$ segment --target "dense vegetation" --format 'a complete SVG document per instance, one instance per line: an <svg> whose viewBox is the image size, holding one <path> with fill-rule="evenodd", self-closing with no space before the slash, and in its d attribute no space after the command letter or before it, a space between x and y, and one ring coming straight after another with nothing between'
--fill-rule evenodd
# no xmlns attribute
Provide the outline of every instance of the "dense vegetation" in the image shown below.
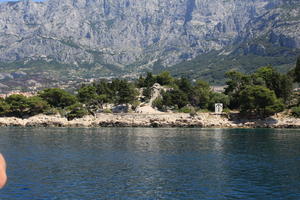
<svg viewBox="0 0 300 200"><path fill-rule="evenodd" d="M223 103L226 108L229 102L229 98L225 95L220 93L213 92L209 84L206 82L199 80L192 82L185 78L175 79L174 78L170 79L169 76L164 75L167 84L161 84L170 88L161 92L161 97L157 98L154 102L154 106L163 111L170 110L176 110L186 112L202 109L207 110L213 110L215 102ZM162 76L157 74L156 78L160 78Z"/></svg>
<svg viewBox="0 0 300 200"><path fill-rule="evenodd" d="M4 99L0 99L0 115L3 116L13 116L17 117L30 116L38 114L43 112L50 108L49 104L44 100L38 96L30 97L26 97L22 95L14 94Z"/></svg>
<svg viewBox="0 0 300 200"><path fill-rule="evenodd" d="M293 77L294 82L298 83L299 85L300 81L300 56L299 56L296 63L296 67L288 73ZM297 98L296 105L293 106L291 110L293 111L291 112L294 117L296 117L300 118L300 96L299 98L297 95L296 100Z"/></svg>
<svg viewBox="0 0 300 200"><path fill-rule="evenodd" d="M103 80L82 86L73 94L58 88L50 88L42 90L35 96L31 97L27 97L18 94L12 95L4 99L0 98L0 116L29 117L40 113L51 114L59 113L71 120L72 119L82 117L88 114L94 114L98 112L112 112L111 108L120 105L127 107L127 111L131 109L133 110L143 102L148 102L152 94L154 84L157 83L163 86L160 96L155 99L152 106L162 111L169 111L195 113L198 111L214 110L214 103L223 103L224 107L233 110L239 110L241 114L259 117L266 117L282 111L287 108L291 108L292 115L300 117L299 97L295 97L295 93L292 92L293 83L300 83L300 57L297 62L296 67L287 74L281 74L273 68L269 66L260 68L251 74L246 74L236 71L230 71L226 73L227 83L224 93L218 93L213 91L211 87L207 82L200 80L190 80L184 77L178 78L172 77L169 72L164 72L154 75L150 72L133 82L119 79L115 79L111 81ZM104 105L108 104L114 105L107 109ZM143 91L141 95L139 91Z"/></svg>
<svg viewBox="0 0 300 200"><path fill-rule="evenodd" d="M116 105L123 104L133 104L136 100L138 93L134 84L124 80L120 80L116 79L111 82L103 81L89 85L84 85L79 89L77 91L77 95L74 95L62 89L56 88L50 88L42 90L35 96L31 97L27 97L18 94L10 96L4 99L0 99L0 116L29 117L41 113L50 114L59 113L70 119L78 118L88 114L92 114L102 108L103 103L111 103Z"/></svg>
<svg viewBox="0 0 300 200"><path fill-rule="evenodd" d="M275 114L284 110L284 103L286 106L289 101L292 93L293 83L293 78L287 75L281 74L271 67L264 67L259 69L252 74L244 74L239 72L233 71L226 73L228 79L227 83L227 87L224 92L230 97L230 102L229 107L232 109L239 109L243 113L252 113L263 117Z"/></svg>

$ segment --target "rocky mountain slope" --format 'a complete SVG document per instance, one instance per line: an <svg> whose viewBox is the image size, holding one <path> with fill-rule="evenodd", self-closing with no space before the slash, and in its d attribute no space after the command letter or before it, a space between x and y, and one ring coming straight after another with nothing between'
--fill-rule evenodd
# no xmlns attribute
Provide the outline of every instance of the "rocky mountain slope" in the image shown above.
<svg viewBox="0 0 300 200"><path fill-rule="evenodd" d="M62 71L65 77L95 77L131 73L146 70L160 70L169 67L174 73L191 74L210 79L214 73L232 68L244 70L249 67L253 57L258 56L262 61L256 65L271 64L276 66L287 67L293 63L300 48L300 2L295 0L133 0L48 0L41 2L36 2L29 0L23 0L18 2L12 2L0 3L0 72L10 72L18 68L28 74L44 72L46 77L63 77L57 72ZM229 65L220 65L218 57L225 60ZM211 62L198 62L198 60L205 60L208 54ZM243 62L229 62L243 57ZM190 62L194 62L191 68Z"/></svg>

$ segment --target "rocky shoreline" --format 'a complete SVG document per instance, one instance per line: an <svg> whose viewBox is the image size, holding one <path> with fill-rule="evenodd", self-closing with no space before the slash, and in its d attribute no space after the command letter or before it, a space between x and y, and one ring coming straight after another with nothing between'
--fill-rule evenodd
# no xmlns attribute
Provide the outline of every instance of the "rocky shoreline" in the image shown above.
<svg viewBox="0 0 300 200"><path fill-rule="evenodd" d="M177 113L146 114L131 113L121 114L106 114L102 113L95 116L86 116L80 119L76 119L69 121L65 118L58 115L37 115L29 118L23 119L12 117L4 117L0 118L0 126L38 127L188 127L211 128L300 128L300 119L293 118L288 116L280 115L275 116L264 119L240 119L237 115L231 114L216 115L213 113L201 113L195 116L190 116L189 114Z"/></svg>

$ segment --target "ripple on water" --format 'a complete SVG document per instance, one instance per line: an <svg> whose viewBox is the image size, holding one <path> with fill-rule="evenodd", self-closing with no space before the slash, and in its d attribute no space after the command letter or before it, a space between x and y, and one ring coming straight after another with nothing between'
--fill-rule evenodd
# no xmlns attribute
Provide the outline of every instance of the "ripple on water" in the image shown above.
<svg viewBox="0 0 300 200"><path fill-rule="evenodd" d="M0 141L0 149L7 158L8 166L9 184L0 192L0 199L125 199L265 199L300 199L300 130L244 129L179 129L105 128L97 129L39 128L1 128Z"/></svg>

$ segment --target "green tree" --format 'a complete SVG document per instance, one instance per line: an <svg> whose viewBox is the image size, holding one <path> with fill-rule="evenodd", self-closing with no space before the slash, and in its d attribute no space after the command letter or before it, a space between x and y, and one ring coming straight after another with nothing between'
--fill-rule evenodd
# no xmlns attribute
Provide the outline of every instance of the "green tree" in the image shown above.
<svg viewBox="0 0 300 200"><path fill-rule="evenodd" d="M99 107L103 107L101 106L105 103L111 102L110 101L107 95L105 94L100 94L102 95L97 95L97 96L95 100L95 101Z"/></svg>
<svg viewBox="0 0 300 200"><path fill-rule="evenodd" d="M174 80L173 79L169 72L165 71L162 72L156 76L156 82L160 84L161 85L168 85L172 84Z"/></svg>
<svg viewBox="0 0 300 200"><path fill-rule="evenodd" d="M187 94L182 91L178 89L174 89L172 90L167 92L163 94L163 103L165 106L172 107L176 107L174 108L179 109L189 104L188 98Z"/></svg>
<svg viewBox="0 0 300 200"><path fill-rule="evenodd" d="M300 107L293 107L291 110L292 117L293 116L297 118L300 118Z"/></svg>
<svg viewBox="0 0 300 200"><path fill-rule="evenodd" d="M143 95L145 98L145 100L149 100L151 97L151 91L152 93L151 87L145 87L143 90Z"/></svg>
<svg viewBox="0 0 300 200"><path fill-rule="evenodd" d="M6 116L8 113L10 109L10 107L8 103L7 104L3 98L0 98L0 116Z"/></svg>
<svg viewBox="0 0 300 200"><path fill-rule="evenodd" d="M212 111L214 111L215 107L216 102L217 103L221 103L223 104L223 108L227 108L229 106L230 100L228 96L222 93L211 92L210 94L209 103L208 109Z"/></svg>
<svg viewBox="0 0 300 200"><path fill-rule="evenodd" d="M193 87L191 83L187 78L184 77L180 78L180 79L176 81L176 84L180 90L185 92L187 94L191 93L193 89Z"/></svg>
<svg viewBox="0 0 300 200"><path fill-rule="evenodd" d="M71 105L75 104L77 101L76 97L62 89L56 88L47 88L49 89L45 89L39 93L39 96L46 101L52 106L55 107L64 108Z"/></svg>
<svg viewBox="0 0 300 200"><path fill-rule="evenodd" d="M285 103L288 101L292 93L292 80L290 76L277 72L274 68L269 66L260 68L254 73L250 75L246 75L240 72L232 71L225 74L228 79L227 83L227 87L224 92L229 96L230 100L230 108L234 109L239 108L241 104L240 99L241 92L247 87L253 85L258 85L266 87L271 90L275 92L276 97L283 99Z"/></svg>
<svg viewBox="0 0 300 200"><path fill-rule="evenodd" d="M227 86L225 89L225 94L229 96L230 100L230 108L235 109L240 107L240 103L239 99L241 91L247 87L248 85L252 85L252 80L251 76L243 74L243 73L235 71L231 71L226 73L227 83L226 81Z"/></svg>
<svg viewBox="0 0 300 200"><path fill-rule="evenodd" d="M156 80L152 73L151 72L147 72L146 78L145 78L143 87L152 87L156 81Z"/></svg>
<svg viewBox="0 0 300 200"><path fill-rule="evenodd" d="M136 82L137 87L141 88L144 87L145 87L145 78L141 75L137 81Z"/></svg>
<svg viewBox="0 0 300 200"><path fill-rule="evenodd" d="M17 94L13 94L6 98L5 101L9 106L9 115L17 117L24 117L28 115L29 115L30 111L30 107L26 97L23 95Z"/></svg>
<svg viewBox="0 0 300 200"><path fill-rule="evenodd" d="M280 87L278 92L278 97L283 99L285 101L283 102L287 102L291 97L293 92L293 81L291 77L287 75L281 75L280 80Z"/></svg>
<svg viewBox="0 0 300 200"><path fill-rule="evenodd" d="M138 93L133 84L132 84L127 81L123 80L122 82L121 80L119 87L117 91L117 103L120 104L131 104L136 100Z"/></svg>
<svg viewBox="0 0 300 200"><path fill-rule="evenodd" d="M66 115L66 116L68 120L72 120L76 118L81 118L88 114L88 112L86 108L85 109L81 103L76 103L72 105L67 107L66 110L68 111Z"/></svg>
<svg viewBox="0 0 300 200"><path fill-rule="evenodd" d="M96 87L95 87L91 85L89 85L81 87L78 91L77 97L80 102L83 103L89 103L94 101L97 97L98 96Z"/></svg>
<svg viewBox="0 0 300 200"><path fill-rule="evenodd" d="M190 100L191 105L196 106L202 109L207 109L210 101L210 97L212 92L210 86L207 82L201 80L197 80L194 87L193 88L193 92L191 93Z"/></svg>
<svg viewBox="0 0 300 200"><path fill-rule="evenodd" d="M116 87L116 83L115 83L116 81L111 82L113 83L108 83L108 81L103 80L99 82L100 83L95 84L96 89L96 93L101 96L104 95L106 96L109 102L114 102L115 98L115 92L112 90L116 89L113 87Z"/></svg>
<svg viewBox="0 0 300 200"><path fill-rule="evenodd" d="M259 116L264 117L269 116L278 112L283 111L284 107L283 103L278 99L273 91L263 86L247 86L241 93L240 100L241 104L241 108L240 108L242 113L253 113Z"/></svg>
<svg viewBox="0 0 300 200"><path fill-rule="evenodd" d="M266 86L268 89L273 90L278 98L281 98L286 102L290 96L292 92L292 81L291 77L287 76L288 75L281 74L278 72L273 68L269 66L268 67L264 67L260 68L255 72L254 76L260 78L262 78L264 81L264 85L262 86Z"/></svg>
<svg viewBox="0 0 300 200"><path fill-rule="evenodd" d="M164 109L164 105L162 97L158 97L153 101L152 105L153 107L159 109L157 110L166 111Z"/></svg>
<svg viewBox="0 0 300 200"><path fill-rule="evenodd" d="M162 103L158 102L159 103L162 105L164 105L160 107L167 106L169 107L174 106L172 100L171 92L169 91L165 91L167 92L162 91L161 94L161 102Z"/></svg>
<svg viewBox="0 0 300 200"><path fill-rule="evenodd" d="M27 103L29 107L29 115L33 116L34 115L42 113L50 109L50 105L44 100L40 97L36 96L31 97L27 98Z"/></svg>
<svg viewBox="0 0 300 200"><path fill-rule="evenodd" d="M296 66L294 72L294 81L298 83L300 83L300 55L297 59Z"/></svg>

